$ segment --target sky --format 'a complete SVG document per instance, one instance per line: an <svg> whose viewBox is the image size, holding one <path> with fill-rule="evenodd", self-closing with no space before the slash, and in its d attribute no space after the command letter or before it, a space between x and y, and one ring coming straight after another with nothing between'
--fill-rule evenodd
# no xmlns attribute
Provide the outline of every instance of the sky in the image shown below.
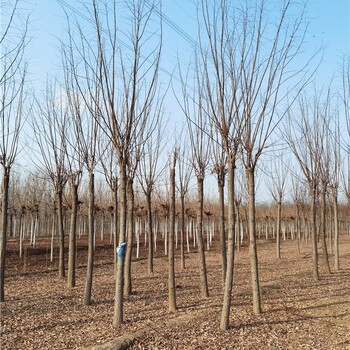
<svg viewBox="0 0 350 350"><path fill-rule="evenodd" d="M308 6L307 15L310 20L308 46L305 51L305 57L322 46L324 50L323 58L316 77L317 85L327 85L331 78L335 76L336 85L339 78L340 68L343 56L350 53L350 0L308 0ZM29 63L30 80L37 94L44 90L47 77L52 77L60 74L60 41L65 37L66 27L66 18L61 5L55 0L25 0L25 6L32 9L30 34L31 40L26 53ZM163 25L163 47L161 67L163 72L161 79L162 84L168 84L170 75L176 68L178 59L185 68L193 54L193 46L191 42L196 40L197 34L195 0L189 0L175 1L171 0L163 0L162 7L165 17ZM184 118L173 96L169 96L167 108L168 118L172 121ZM75 7L78 1L66 1Z"/></svg>
<svg viewBox="0 0 350 350"><path fill-rule="evenodd" d="M339 67L342 55L350 53L350 0L309 0L307 13L310 20L310 26L309 30L311 35L310 46L316 48L321 44L325 49L324 58L319 71L320 79L327 81ZM59 69L60 62L59 41L65 33L66 21L61 5L55 0L26 0L27 6L34 8L31 16L32 22L32 28L31 32L32 40L28 49L31 75L35 84L45 82L47 75L51 75ZM174 1L170 0L163 0L163 12L170 21L182 30L185 35L196 41L197 34L196 21L196 12L193 0ZM177 57L193 51L189 43L164 20L164 35L163 64L170 73L177 62ZM72 5L78 1L69 2Z"/></svg>

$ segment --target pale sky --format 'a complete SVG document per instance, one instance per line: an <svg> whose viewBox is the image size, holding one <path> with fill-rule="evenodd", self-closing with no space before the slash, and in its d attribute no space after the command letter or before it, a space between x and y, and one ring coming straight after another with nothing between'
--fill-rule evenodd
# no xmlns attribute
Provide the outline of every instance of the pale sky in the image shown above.
<svg viewBox="0 0 350 350"><path fill-rule="evenodd" d="M309 0L308 13L310 20L310 47L315 49L322 44L325 48L324 60L319 71L319 77L326 80L330 78L339 67L343 55L350 53L350 0ZM31 31L33 38L28 51L30 59L30 69L33 81L43 83L46 79L46 75L50 75L57 71L60 65L59 40L63 37L66 24L64 12L56 0L27 0L26 3L34 8L31 18L33 27ZM163 9L165 16L182 29L184 34L195 40L197 35L195 7L192 0L175 1L171 0L163 0ZM176 64L176 57L193 51L190 44L164 20L164 32L163 67L171 72ZM67 0L71 5L78 2Z"/></svg>

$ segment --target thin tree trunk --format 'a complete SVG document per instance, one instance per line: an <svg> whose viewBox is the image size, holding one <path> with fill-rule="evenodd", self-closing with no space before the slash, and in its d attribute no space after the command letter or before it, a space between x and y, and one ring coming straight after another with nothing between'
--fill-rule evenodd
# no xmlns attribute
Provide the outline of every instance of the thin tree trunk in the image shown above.
<svg viewBox="0 0 350 350"><path fill-rule="evenodd" d="M92 288L93 278L94 252L94 238L95 234L94 225L94 211L95 201L94 178L94 173L89 172L89 182L88 187L89 185L88 204L88 253L87 272L85 288L84 294L83 305L90 305L91 303Z"/></svg>
<svg viewBox="0 0 350 350"><path fill-rule="evenodd" d="M57 211L58 219L59 241L59 278L61 279L65 278L65 262L64 255L65 257L64 248L64 239L65 241L64 225L63 204L62 199L63 195L63 191L62 188L59 188L56 193L57 199Z"/></svg>
<svg viewBox="0 0 350 350"><path fill-rule="evenodd" d="M276 255L277 259L281 259L281 221L282 203L281 201L278 201L277 216L277 223L276 242Z"/></svg>
<svg viewBox="0 0 350 350"><path fill-rule="evenodd" d="M170 170L170 219L169 241L168 258L168 265L169 263L168 272L168 282L169 304L169 311L176 311L176 300L175 277L175 272L174 249L175 213L175 164Z"/></svg>
<svg viewBox="0 0 350 350"><path fill-rule="evenodd" d="M119 251L117 258L116 281L115 299L114 306L113 325L116 327L120 326L123 322L123 295L124 273L125 252L122 247ZM126 164L120 163L120 184L119 188L120 194L118 197L120 198L120 205L119 228L120 226L119 235L119 246L124 243L125 245L126 227L126 210L127 206L126 191Z"/></svg>
<svg viewBox="0 0 350 350"><path fill-rule="evenodd" d="M340 267L339 266L339 229L338 208L338 202L337 189L336 187L332 187L333 203L333 210L334 218L333 216L334 224L334 249L335 269L337 271L339 271Z"/></svg>
<svg viewBox="0 0 350 350"><path fill-rule="evenodd" d="M8 218L7 216L8 212L9 196L9 191L10 169L7 167L3 167L2 190L2 223L0 237L0 302L5 302L5 267L6 255L7 233Z"/></svg>
<svg viewBox="0 0 350 350"><path fill-rule="evenodd" d="M148 223L147 221L148 228L147 232L148 236L148 273L151 274L153 273L153 225L152 208L152 204L151 191L147 191L147 211Z"/></svg>
<svg viewBox="0 0 350 350"><path fill-rule="evenodd" d="M327 246L326 237L326 192L327 188L326 183L322 183L321 200L321 240L323 255L323 261L326 273L329 274L331 273L328 256Z"/></svg>
<svg viewBox="0 0 350 350"><path fill-rule="evenodd" d="M316 186L317 185L312 182L310 185L311 199L311 216L312 216L311 220L312 250L312 265L313 277L315 281L319 281L318 262L317 234L316 217Z"/></svg>
<svg viewBox="0 0 350 350"><path fill-rule="evenodd" d="M227 254L227 264L225 280L224 289L224 295L222 311L221 315L220 328L223 330L227 330L229 327L229 319L231 304L233 281L234 266L235 234L235 216L234 193L234 163L229 160L228 163L228 174L227 172L228 180L228 231Z"/></svg>
<svg viewBox="0 0 350 350"><path fill-rule="evenodd" d="M222 275L223 283L225 283L227 265L226 248L225 224L225 213L224 192L224 176L226 175L218 175L222 177L218 179L219 200L220 206L220 243L221 247L222 267Z"/></svg>
<svg viewBox="0 0 350 350"><path fill-rule="evenodd" d="M75 274L76 266L76 238L77 224L78 202L78 186L75 182L75 179L72 179L71 182L71 207L72 205L71 212L70 232L69 235L69 244L68 267L68 287L71 288L75 287L76 283L76 278Z"/></svg>
<svg viewBox="0 0 350 350"><path fill-rule="evenodd" d="M260 287L259 284L258 259L256 240L256 227L255 204L255 168L247 168L248 192L248 222L250 243L249 250L250 259L251 267L252 291L253 295L253 311L256 315L261 313Z"/></svg>
<svg viewBox="0 0 350 350"><path fill-rule="evenodd" d="M132 292L131 269L132 255L132 251L134 232L134 226L135 228L134 221L134 199L133 180L128 178L127 183L127 228L128 232L127 237L127 243L125 261L124 289L124 293L126 296L130 296Z"/></svg>
<svg viewBox="0 0 350 350"><path fill-rule="evenodd" d="M113 241L114 261L114 270L116 273L117 263L117 251L116 253L118 238L118 190L117 185L113 191L114 206L113 207L113 224L114 228Z"/></svg>
<svg viewBox="0 0 350 350"><path fill-rule="evenodd" d="M180 248L181 262L181 269L185 269L185 197L182 193L180 197L181 199L181 244Z"/></svg>
<svg viewBox="0 0 350 350"><path fill-rule="evenodd" d="M198 188L197 199L197 230L196 230L198 250L199 260L200 289L201 297L208 297L209 295L207 279L207 274L205 256L203 237L203 196L204 198L203 191L203 185L204 181L202 177L197 177L197 184Z"/></svg>

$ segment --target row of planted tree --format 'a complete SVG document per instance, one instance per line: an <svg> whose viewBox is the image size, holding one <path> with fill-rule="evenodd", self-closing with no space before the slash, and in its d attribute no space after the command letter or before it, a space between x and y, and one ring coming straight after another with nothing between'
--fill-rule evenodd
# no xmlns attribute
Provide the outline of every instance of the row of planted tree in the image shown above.
<svg viewBox="0 0 350 350"><path fill-rule="evenodd" d="M334 242L334 253L338 262L339 227L348 233L348 216L344 207L339 211L338 196L341 188L349 202L350 186L344 160L349 156L350 125L349 112L350 90L350 58L343 58L342 85L308 94L306 88L313 78L321 56L316 52L306 59L300 59L309 33L303 5L289 0L284 2L256 1L249 6L245 3L198 1L198 43L194 51L194 62L183 68L180 60L172 75L172 91L185 121L181 134L169 134L164 118L170 91L165 89L161 66L163 17L159 3L142 0L111 1L95 0L83 5L84 13L61 0L68 28L59 43L62 60L61 76L49 80L44 93L27 91L25 51L30 23L28 16L16 23L20 0L16 0L4 32L0 41L7 44L1 62L4 67L1 77L0 160L2 167L2 213L0 245L0 301L4 301L6 243L8 235L17 236L21 242L29 236L33 245L39 235L49 233L59 240L59 276L65 277L65 237L68 230L68 287L75 286L75 256L77 235L88 232L88 255L84 305L91 303L95 244L98 236L108 230L113 240L116 268L116 287L113 323L116 327L123 322L123 297L130 292L130 268L133 240L141 235L147 238L149 273L153 271L154 236L163 233L169 261L169 310L176 310L174 263L176 234L180 238L181 259L185 265L185 232L191 234L198 250L201 297L208 297L205 250L216 231L220 234L224 287L221 329L228 329L233 282L235 246L247 239L249 243L254 313L261 313L257 244L258 235L276 236L278 258L282 238L310 239L312 246L312 270L314 279L318 281L318 241L322 245L324 261L328 271L327 237ZM16 158L21 152L30 158L40 172L31 193L15 198L17 188L15 178L10 181ZM268 215L256 206L256 176L263 164L270 176L269 189L276 206L276 214ZM210 170L217 179L218 203L209 205L204 200L205 180ZM288 183L293 181L293 213L282 216L282 205ZM108 187L98 198L95 175L102 172ZM40 181L50 182L51 189L44 194L40 192ZM195 200L189 197L192 176L196 191ZM82 196L82 181L86 181L86 193ZM300 165L298 172L289 163ZM287 161L291 151L294 161ZM123 26L118 25L122 12Z"/></svg>
<svg viewBox="0 0 350 350"><path fill-rule="evenodd" d="M19 258L23 256L24 246L36 248L37 238L50 239L50 262L54 260L54 250L57 251L59 234L58 227L57 204L50 195L49 184L43 183L33 175L22 184L14 182L11 189L8 232L10 240L18 242ZM277 236L282 240L290 239L298 241L298 249L300 241L309 242L311 235L309 217L310 207L306 197L303 202L283 204L283 210L280 214L278 205L261 205L257 207L256 224L256 234L259 239L274 240L279 244ZM94 222L94 247L97 240L102 242L109 241L111 249L115 250L118 237L114 238L118 231L118 227L115 228L115 215L119 214L113 205L110 190L101 186L95 195ZM175 226L175 248L189 252L196 247L196 206L194 197L186 199L183 211L177 199ZM151 219L153 224L151 241L155 253L160 242L165 256L168 250L169 204L165 193L162 199L159 195L152 207ZM326 235L331 253L337 252L336 246L339 242L334 238L340 234L350 233L350 221L347 214L347 205L340 206L338 216L336 221L332 208L332 204L329 200L326 207L327 216L326 221ZM135 257L140 258L140 244L149 245L147 231L149 227L146 201L139 195L133 208L134 219L133 228ZM220 228L226 226L220 224L220 219L226 214L220 215L220 208L218 202L204 199L203 233L206 248L208 251ZM236 221L235 240L237 249L248 240L247 215L247 206L243 204L241 200L236 200ZM87 235L88 223L87 189L80 191L78 211L76 213L76 234L79 239ZM63 215L63 231L68 235L71 217L70 193L65 191L62 211ZM317 228L321 231L321 216L318 211ZM335 255L335 267L339 270L339 256ZM280 258L280 250L277 245L277 258ZM153 256L149 254L148 259L152 260ZM185 215L181 217L182 210ZM149 266L154 264L150 261Z"/></svg>

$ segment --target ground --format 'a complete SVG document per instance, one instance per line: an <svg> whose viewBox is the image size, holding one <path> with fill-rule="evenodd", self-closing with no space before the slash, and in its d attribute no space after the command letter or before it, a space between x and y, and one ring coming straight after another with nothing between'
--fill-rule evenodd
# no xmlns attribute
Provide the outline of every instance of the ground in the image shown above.
<svg viewBox="0 0 350 350"><path fill-rule="evenodd" d="M83 306L83 296L86 268L86 249L82 248L85 239L79 239L77 278L77 286L71 290L67 288L66 281L58 278L56 250L53 263L49 261L49 240L38 241L36 249L28 248L26 258L19 259L17 243L10 241L7 264L6 287L5 291L6 301L1 304L1 349L79 349L83 348L98 349L117 349L118 337L124 335L129 341L129 349L350 349L350 237L342 234L340 247L341 257L341 270L327 276L322 265L322 255L320 250L320 282L313 282L311 271L311 245L302 241L299 253L296 241L282 241L282 259L275 259L275 242L259 240L258 245L260 281L263 313L255 316L252 311L249 258L247 246L236 252L234 284L230 323L230 328L227 332L220 331L219 327L222 299L221 261L218 244L214 244L206 254L210 297L205 299L199 297L199 282L197 254L192 246L192 252L186 255L186 270L181 270L178 256L176 262L176 294L178 312L168 313L167 276L167 261L159 244L156 254L154 275L148 275L144 247L141 251L141 258L132 262L133 294L125 298L124 309L125 323L117 329L112 326L115 287L114 278L112 251L108 242L102 243L97 239L94 275L93 302L91 306ZM333 268L333 254L329 256Z"/></svg>

